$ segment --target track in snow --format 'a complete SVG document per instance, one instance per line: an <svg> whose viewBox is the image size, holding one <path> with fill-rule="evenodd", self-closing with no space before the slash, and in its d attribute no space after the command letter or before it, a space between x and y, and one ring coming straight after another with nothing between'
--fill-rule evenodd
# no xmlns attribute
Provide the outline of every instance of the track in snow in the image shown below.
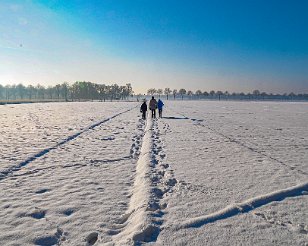
<svg viewBox="0 0 308 246"><path fill-rule="evenodd" d="M280 201L285 199L291 197L306 195L308 191L308 183L303 183L295 186L280 190L267 194L251 198L243 202L230 205L223 209L208 215L198 217L190 219L179 224L174 226L178 229L181 229L193 227L200 227L207 224L212 223L216 221L226 219L243 213L247 213L257 208L268 204L275 201Z"/></svg>
<svg viewBox="0 0 308 246"><path fill-rule="evenodd" d="M145 126L140 154L136 166L136 174L133 191L128 210L113 227L109 229L109 233L111 236L111 240L117 245L125 245L129 244L138 245L144 242L155 242L160 232L163 221L164 210L167 205L163 200L171 192L177 181L173 176L173 171L167 163L165 163L166 154L164 151L164 145L159 137L160 133L158 126L157 120L148 118Z"/></svg>
<svg viewBox="0 0 308 246"><path fill-rule="evenodd" d="M70 136L56 144L56 145L46 148L14 166L11 167L4 170L0 172L0 182L11 174L19 170L35 160L45 155L51 151L56 149L61 146L71 141L79 136L84 133L96 127L105 123L118 116L130 111L137 107L134 107L116 114L110 117L87 127L83 130Z"/></svg>
<svg viewBox="0 0 308 246"><path fill-rule="evenodd" d="M198 125L204 127L205 127L211 131L227 139L231 142L233 142L239 145L244 148L248 149L248 150L261 155L270 159L289 169L294 172L294 171L302 175L308 176L308 173L297 168L293 167L278 159L266 154L262 153L262 152L255 149L246 145L246 144L240 141L230 137L226 135L207 125L200 123L204 121L205 120L201 119L190 118L180 113L176 112L174 113L176 113L184 117L180 119L185 119L190 120L196 123L196 125Z"/></svg>

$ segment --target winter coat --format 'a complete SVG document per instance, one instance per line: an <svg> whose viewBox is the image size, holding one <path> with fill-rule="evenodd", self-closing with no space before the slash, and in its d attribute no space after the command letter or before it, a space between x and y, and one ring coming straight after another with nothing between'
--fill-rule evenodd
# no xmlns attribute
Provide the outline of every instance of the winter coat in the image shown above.
<svg viewBox="0 0 308 246"><path fill-rule="evenodd" d="M164 104L162 101L162 100L159 99L157 105L158 109L161 110L163 108Z"/></svg>
<svg viewBox="0 0 308 246"><path fill-rule="evenodd" d="M157 101L155 99L151 99L149 105L150 110L155 110L157 107Z"/></svg>
<svg viewBox="0 0 308 246"><path fill-rule="evenodd" d="M146 112L147 110L147 104L144 102L141 106L140 111L142 112Z"/></svg>

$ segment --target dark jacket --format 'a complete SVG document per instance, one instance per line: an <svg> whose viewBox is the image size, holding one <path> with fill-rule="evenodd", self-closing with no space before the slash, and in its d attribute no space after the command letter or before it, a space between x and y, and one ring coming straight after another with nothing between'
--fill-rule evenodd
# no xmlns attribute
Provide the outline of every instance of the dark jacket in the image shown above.
<svg viewBox="0 0 308 246"><path fill-rule="evenodd" d="M157 107L157 101L155 99L151 99L149 105L150 110L155 110Z"/></svg>
<svg viewBox="0 0 308 246"><path fill-rule="evenodd" d="M144 112L147 111L147 105L145 101L141 106L140 111Z"/></svg>

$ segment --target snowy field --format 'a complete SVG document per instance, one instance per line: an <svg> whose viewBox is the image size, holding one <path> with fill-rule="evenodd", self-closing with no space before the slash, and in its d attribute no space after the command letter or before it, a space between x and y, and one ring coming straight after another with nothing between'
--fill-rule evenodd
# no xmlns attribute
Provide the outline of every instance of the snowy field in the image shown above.
<svg viewBox="0 0 308 246"><path fill-rule="evenodd" d="M271 102L165 101L164 118L144 121L140 118L139 104L118 102L56 103L0 106L0 158L0 245L81 245L85 246L96 245L308 245L308 103Z"/></svg>

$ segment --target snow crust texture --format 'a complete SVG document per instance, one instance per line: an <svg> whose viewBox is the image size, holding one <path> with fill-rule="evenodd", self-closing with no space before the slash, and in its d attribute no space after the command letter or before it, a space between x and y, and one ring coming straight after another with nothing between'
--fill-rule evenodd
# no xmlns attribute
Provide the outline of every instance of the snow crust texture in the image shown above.
<svg viewBox="0 0 308 246"><path fill-rule="evenodd" d="M166 222L157 240L157 244L162 245L306 245L308 228L307 211L308 204L307 191L308 152L307 111L307 103L243 102L177 102L177 104L168 103L163 121L169 124L170 134L166 134L164 138L168 160L171 164L178 182L172 195L168 200L168 207L165 218Z"/></svg>
<svg viewBox="0 0 308 246"><path fill-rule="evenodd" d="M140 118L139 105L135 103L56 103L25 105L7 105L0 108L1 137L0 158L0 245L164 245L308 245L308 219L307 215L308 201L308 103L248 102L227 102L165 101L164 118L154 120L148 117L145 121Z"/></svg>

